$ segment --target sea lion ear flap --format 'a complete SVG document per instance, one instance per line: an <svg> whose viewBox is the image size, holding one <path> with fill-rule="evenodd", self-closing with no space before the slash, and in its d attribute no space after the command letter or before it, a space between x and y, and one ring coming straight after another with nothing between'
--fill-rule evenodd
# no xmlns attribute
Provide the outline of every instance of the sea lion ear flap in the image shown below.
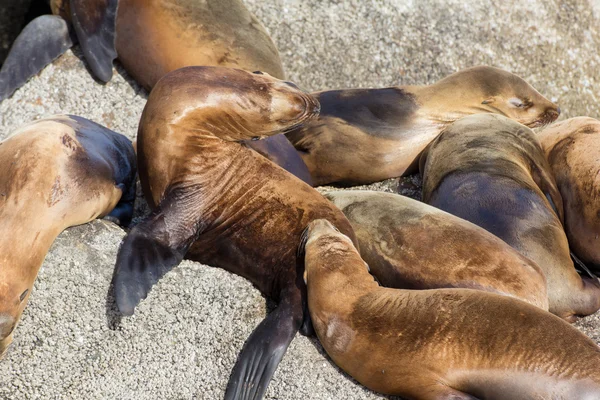
<svg viewBox="0 0 600 400"><path fill-rule="evenodd" d="M86 60L89 64L90 68L95 76L100 80L106 83L111 79L112 75L113 61L117 56L115 44L117 8L119 0L71 0L70 3L72 22Z"/></svg>
<svg viewBox="0 0 600 400"><path fill-rule="evenodd" d="M562 225L564 225L564 209L562 197L556 185L555 179L549 174L550 167L548 166L542 170L538 165L534 165L532 169L532 175L535 182L544 194L550 205L558 217Z"/></svg>

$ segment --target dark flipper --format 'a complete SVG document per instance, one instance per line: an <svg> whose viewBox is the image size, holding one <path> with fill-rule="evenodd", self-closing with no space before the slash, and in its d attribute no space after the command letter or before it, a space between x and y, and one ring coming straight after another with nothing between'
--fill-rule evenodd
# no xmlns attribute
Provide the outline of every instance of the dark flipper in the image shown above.
<svg viewBox="0 0 600 400"><path fill-rule="evenodd" d="M103 82L109 82L112 76L113 62L117 55L115 44L117 8L118 6L118 0L71 0L70 3L71 14L73 25L86 60L89 64L90 68L95 76Z"/></svg>
<svg viewBox="0 0 600 400"><path fill-rule="evenodd" d="M571 251L570 255L573 261L574 261L577 268L575 269L581 269L581 271L585 272L591 279L598 280L598 278L581 260L572 252Z"/></svg>
<svg viewBox="0 0 600 400"><path fill-rule="evenodd" d="M225 400L257 400L262 399L277 367L284 355L288 347L302 323L302 306L299 296L292 295L288 296L282 295L280 304L262 321L249 337L235 365L226 390Z"/></svg>
<svg viewBox="0 0 600 400"><path fill-rule="evenodd" d="M0 101L6 99L17 89L26 83L28 79L38 73L55 59L71 48L75 41L75 37L70 31L68 23L58 16L44 15L33 20L25 27L14 43L0 71Z"/></svg>
<svg viewBox="0 0 600 400"><path fill-rule="evenodd" d="M157 209L145 220L133 228L124 240L119 250L117 258L113 282L116 303L120 312L125 315L132 315L137 304L146 297L153 285L170 270L181 262L189 247L196 237L197 232L197 225L186 221L190 216L183 211L189 206L185 199L178 201L181 197L177 192L173 192L163 200Z"/></svg>

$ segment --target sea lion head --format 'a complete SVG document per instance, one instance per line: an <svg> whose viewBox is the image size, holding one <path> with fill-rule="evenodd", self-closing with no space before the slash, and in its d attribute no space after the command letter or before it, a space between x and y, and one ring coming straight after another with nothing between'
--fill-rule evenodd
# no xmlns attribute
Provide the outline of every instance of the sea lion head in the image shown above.
<svg viewBox="0 0 600 400"><path fill-rule="evenodd" d="M262 72L251 72L235 69L219 67L188 67L175 71L161 79L151 94L149 103L166 104L162 101L163 96L179 97L179 105L184 95L186 105L176 123L180 125L185 124L197 131L205 131L227 141L257 140L293 129L319 113L320 107L318 100L292 83L280 80ZM191 88L190 79L194 84Z"/></svg>
<svg viewBox="0 0 600 400"><path fill-rule="evenodd" d="M505 116L531 128L547 125L557 119L560 114L560 108L540 94L537 90L520 77L502 69L486 66L478 66L460 71L447 77L435 84L445 90L454 105L462 105L464 114L487 112L499 114Z"/></svg>
<svg viewBox="0 0 600 400"><path fill-rule="evenodd" d="M10 285L7 283L0 283L0 358L1 360L12 340L13 332L27 303L28 297L29 299L30 288L19 288L15 285Z"/></svg>
<svg viewBox="0 0 600 400"><path fill-rule="evenodd" d="M316 260L320 258L320 254L327 253L335 259L336 255L342 256L350 251L358 252L351 239L346 235L340 232L332 223L325 219L318 219L310 222L302 233L299 249L299 253L305 254L305 266L304 281L307 283L309 271L309 267L323 264ZM329 269L333 272L333 267ZM342 268L345 266L339 264Z"/></svg>

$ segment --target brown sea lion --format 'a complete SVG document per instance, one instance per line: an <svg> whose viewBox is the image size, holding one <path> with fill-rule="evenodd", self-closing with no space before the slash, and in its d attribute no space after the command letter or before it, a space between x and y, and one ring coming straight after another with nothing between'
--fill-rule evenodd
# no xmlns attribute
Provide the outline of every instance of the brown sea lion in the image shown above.
<svg viewBox="0 0 600 400"><path fill-rule="evenodd" d="M27 124L0 143L0 266L0 358L12 340L14 330L26 305L38 272L49 249L57 236L66 228L88 222L98 217L106 216L123 224L128 224L131 219L135 194L135 155L129 139L88 120L74 116L59 115Z"/></svg>
<svg viewBox="0 0 600 400"><path fill-rule="evenodd" d="M560 112L559 108L540 94L520 77L497 68L481 66L463 70L451 75L432 85L426 86L406 86L377 89L354 89L326 91L312 94L319 100L321 107L320 117L285 135L300 153L308 168L315 184L361 185L416 172L417 167L415 162L423 149L447 126L463 116L484 112L501 114L531 127L544 125L555 120Z"/></svg>
<svg viewBox="0 0 600 400"><path fill-rule="evenodd" d="M564 203L564 227L572 251L584 262L600 272L600 141L600 121L587 117L577 117L552 125L537 135L553 173Z"/></svg>
<svg viewBox="0 0 600 400"><path fill-rule="evenodd" d="M232 67L252 71L261 70L283 80L284 74L278 51L264 28L254 15L248 11L240 0L51 0L51 7L54 14L39 17L30 23L15 42L5 63L0 71L0 101L9 96L40 70L79 41L86 59L94 75L103 82L108 82L112 76L112 62L117 56L129 74L149 91L163 75L181 67L198 65ZM308 169L292 145L282 136L270 137L264 144L248 143L251 147L306 182L312 185Z"/></svg>
<svg viewBox="0 0 600 400"><path fill-rule="evenodd" d="M114 283L117 305L122 313L131 314L157 280L180 262L184 257L227 270L249 279L262 293L280 303L253 332L238 359L226 392L226 399L258 399L262 397L275 370L289 344L302 324L304 316L305 290L302 280L303 264L296 254L301 233L310 220L326 217L350 237L354 237L350 224L340 211L311 187L248 148L242 141L255 137L262 138L279 133L304 122L318 114L319 105L315 99L290 84L266 75L259 75L240 70L214 67L189 67L167 74L152 91L141 118L137 144L138 164L143 190L154 213L131 231L124 241L117 258Z"/></svg>
<svg viewBox="0 0 600 400"><path fill-rule="evenodd" d="M596 279L581 278L577 273L571 260L569 246L563 227L563 202L540 145L530 129L505 117L491 114L478 114L461 119L444 130L432 143L423 155L423 201L482 227L506 242L526 257L534 261L543 270L546 277L550 311L570 321L574 320L575 316L592 314L600 308L600 288Z"/></svg>
<svg viewBox="0 0 600 400"><path fill-rule="evenodd" d="M0 74L0 101L7 97L34 75L77 42L81 45L85 57L94 76L107 83L112 77L112 62L117 56L132 77L149 90L166 73L185 66L200 65L221 66L264 71L283 80L284 74L277 49L261 23L248 11L240 0L49 0L54 16L46 15L37 18L28 25L14 43Z"/></svg>
<svg viewBox="0 0 600 400"><path fill-rule="evenodd" d="M523 400L527 399L578 400L600 399L600 348L582 333L559 318L527 303L501 295L466 289L404 290L380 287L368 272L364 262L349 238L339 232L328 221L318 220L309 224L305 237L305 273L310 314L317 334L324 348L336 364L362 384L373 390L413 400Z"/></svg>
<svg viewBox="0 0 600 400"><path fill-rule="evenodd" d="M359 242L361 256L368 264L371 272L383 286L404 289L467 288L489 291L518 298L548 311L548 301L544 273L535 263L521 255L507 244L484 229L450 214L410 198L390 193L367 191L337 191L326 193L325 197L341 209L350 222Z"/></svg>

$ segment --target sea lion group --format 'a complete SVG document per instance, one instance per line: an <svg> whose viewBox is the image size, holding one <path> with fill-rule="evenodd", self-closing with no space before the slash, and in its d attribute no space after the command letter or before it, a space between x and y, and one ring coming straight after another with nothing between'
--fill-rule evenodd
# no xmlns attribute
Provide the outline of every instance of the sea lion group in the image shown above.
<svg viewBox="0 0 600 400"><path fill-rule="evenodd" d="M600 399L600 347L568 323L600 310L600 284L593 272L600 270L599 236L600 232L600 121L582 116L554 124L561 110L518 76L496 68L481 66L460 71L432 85L327 91L310 94L285 79L277 50L263 27L239 0L69 0L51 0L53 15L40 16L22 31L0 71L0 101L78 41L94 75L106 83L111 77L113 60L118 57L132 77L151 91L140 120L136 146L123 136L78 116L57 115L26 125L0 143L0 249L0 357L6 352L48 249L61 230L102 216L127 228L132 218L137 174L152 213L130 229L119 250L112 282L119 312L130 316L155 283L185 258L225 269L250 280L262 293L276 301L278 306L255 328L241 352L225 390L225 399L261 399L282 357L297 332L317 336L330 357L342 369L373 391L420 400L465 399ZM399 195L365 191L331 191L322 195L311 186L365 184L420 171L423 178L423 203Z"/></svg>

